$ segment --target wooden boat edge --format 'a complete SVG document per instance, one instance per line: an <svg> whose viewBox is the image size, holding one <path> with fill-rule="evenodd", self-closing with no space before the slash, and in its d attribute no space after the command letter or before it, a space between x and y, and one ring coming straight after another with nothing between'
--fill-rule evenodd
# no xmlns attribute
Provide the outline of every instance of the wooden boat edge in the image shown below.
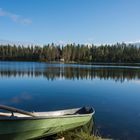
<svg viewBox="0 0 140 140"><path fill-rule="evenodd" d="M85 107L80 107L82 108L77 108L62 110L53 111L41 112L35 112L32 114L43 114L42 116L40 115L34 117L23 115L22 116L18 113L14 113L15 115L16 116L12 116L0 118L0 121L9 120L33 120L44 119L63 118L79 117L89 116L89 115L91 116L95 114L95 112L94 108L90 107L91 111L92 110L90 113L82 114L71 114L55 115L56 116L52 115L45 116L45 114L58 113L64 112L67 111L65 112L75 111L73 110L77 111ZM11 113L6 113L9 114ZM21 117L18 117L19 116Z"/></svg>

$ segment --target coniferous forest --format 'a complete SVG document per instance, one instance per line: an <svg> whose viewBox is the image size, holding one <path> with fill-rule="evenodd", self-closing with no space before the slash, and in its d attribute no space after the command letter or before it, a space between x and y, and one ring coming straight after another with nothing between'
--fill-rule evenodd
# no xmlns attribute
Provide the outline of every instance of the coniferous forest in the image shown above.
<svg viewBox="0 0 140 140"><path fill-rule="evenodd" d="M49 62L62 61L67 63L68 62L91 62L95 62L100 63L98 62L105 63L140 63L140 48L135 46L131 44L127 44L123 43L119 44L119 43L112 45L103 45L97 46L93 45L89 46L90 45L74 44L68 44L64 46L56 45L52 43L53 44L44 45L43 47L39 46L30 46L26 47L21 45L22 46L10 45L0 45L0 60L4 61L42 61Z"/></svg>

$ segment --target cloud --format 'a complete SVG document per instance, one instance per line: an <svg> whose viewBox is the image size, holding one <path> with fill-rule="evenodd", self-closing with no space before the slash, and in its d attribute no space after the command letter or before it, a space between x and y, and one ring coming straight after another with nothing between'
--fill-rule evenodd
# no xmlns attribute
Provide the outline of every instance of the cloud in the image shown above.
<svg viewBox="0 0 140 140"><path fill-rule="evenodd" d="M130 43L131 44L139 43L140 41L140 40L136 40L134 41L123 41L128 44Z"/></svg>
<svg viewBox="0 0 140 140"><path fill-rule="evenodd" d="M0 10L0 17L7 17L11 19L13 21L17 23L24 24L24 25L28 25L32 23L32 21L30 19L24 18L20 15L14 14L10 12L6 11L4 11L1 7Z"/></svg>
<svg viewBox="0 0 140 140"><path fill-rule="evenodd" d="M6 14L2 9L1 7L0 9L0 16L5 16Z"/></svg>
<svg viewBox="0 0 140 140"><path fill-rule="evenodd" d="M65 45L67 43L65 41L61 40L56 43L59 45Z"/></svg>

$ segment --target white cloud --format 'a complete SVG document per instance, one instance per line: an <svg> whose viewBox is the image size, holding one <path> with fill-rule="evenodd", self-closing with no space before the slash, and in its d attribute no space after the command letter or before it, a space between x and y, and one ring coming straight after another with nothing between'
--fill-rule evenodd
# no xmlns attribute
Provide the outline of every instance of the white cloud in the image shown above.
<svg viewBox="0 0 140 140"><path fill-rule="evenodd" d="M24 24L31 24L33 22L29 19L23 19L21 22Z"/></svg>
<svg viewBox="0 0 140 140"><path fill-rule="evenodd" d="M65 45L67 43L65 41L61 40L60 41L59 40L57 44L61 45Z"/></svg>
<svg viewBox="0 0 140 140"><path fill-rule="evenodd" d="M0 16L5 16L6 14L2 9L1 7L0 9Z"/></svg>
<svg viewBox="0 0 140 140"><path fill-rule="evenodd" d="M6 11L4 11L1 7L0 9L0 17L3 17L1 16L6 17L7 17L11 19L12 21L23 24L28 25L32 23L32 21L30 19L24 18L20 15L14 14L10 12Z"/></svg>
<svg viewBox="0 0 140 140"><path fill-rule="evenodd" d="M125 41L123 42L130 44L128 43L132 44L139 43L140 41L140 40L136 40L134 41Z"/></svg>

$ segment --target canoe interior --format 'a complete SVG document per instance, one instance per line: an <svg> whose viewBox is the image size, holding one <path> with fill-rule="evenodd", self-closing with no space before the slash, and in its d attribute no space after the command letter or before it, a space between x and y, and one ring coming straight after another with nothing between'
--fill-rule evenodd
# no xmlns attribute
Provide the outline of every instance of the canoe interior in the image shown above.
<svg viewBox="0 0 140 140"><path fill-rule="evenodd" d="M93 108L89 107L81 107L83 108L70 109L57 111L41 112L31 112L37 117L33 117L19 113L7 112L1 112L4 110L0 110L0 120L7 119L28 119L43 118L48 118L59 117L63 117L79 115L85 115L92 114L92 116L95 112Z"/></svg>

